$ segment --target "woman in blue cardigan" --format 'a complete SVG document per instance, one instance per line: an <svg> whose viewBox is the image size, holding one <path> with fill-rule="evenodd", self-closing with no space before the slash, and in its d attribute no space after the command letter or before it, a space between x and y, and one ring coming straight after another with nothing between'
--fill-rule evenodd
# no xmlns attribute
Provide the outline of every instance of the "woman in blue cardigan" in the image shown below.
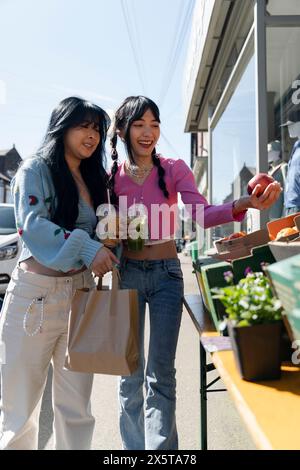
<svg viewBox="0 0 300 470"><path fill-rule="evenodd" d="M90 408L90 398L93 375L67 371L63 369L67 340L68 318L72 296L75 289L90 289L94 287L93 272L100 277L110 270L113 263L118 261L110 250L94 239L97 218L95 212L99 205L106 202L106 190L107 176L103 165L105 142L109 121L107 114L99 107L79 98L71 97L62 101L52 113L48 129L43 143L35 158L25 160L12 181L17 229L22 241L22 249L18 264L14 271L5 296L0 323L0 341L5 349L5 359L1 369L1 410L0 449L38 449L38 423L41 399L45 387L50 361L53 365L53 397L55 449L89 449L94 427L94 420Z"/></svg>

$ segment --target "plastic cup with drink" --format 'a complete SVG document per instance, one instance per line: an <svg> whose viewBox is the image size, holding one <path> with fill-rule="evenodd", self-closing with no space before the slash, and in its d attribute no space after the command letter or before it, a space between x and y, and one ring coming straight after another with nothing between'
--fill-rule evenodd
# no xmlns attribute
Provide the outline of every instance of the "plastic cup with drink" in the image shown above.
<svg viewBox="0 0 300 470"><path fill-rule="evenodd" d="M109 248L113 248L117 246L120 242L119 237L119 217L118 213L116 209L110 202L110 197L108 191L108 204L103 205L98 208L97 212L97 216L99 216L99 221L96 229L96 233L99 239L104 245Z"/></svg>
<svg viewBox="0 0 300 470"><path fill-rule="evenodd" d="M148 226L147 222L148 218L144 210L144 206L140 204L136 204L134 199L134 203L129 210L127 220L127 246L129 251L142 251L145 245L145 241L148 237Z"/></svg>
<svg viewBox="0 0 300 470"><path fill-rule="evenodd" d="M127 218L128 224L128 231L127 246L129 251L139 251L143 250L145 243L145 238L147 238L147 232L146 234L147 224L147 218L144 214L140 216L132 216Z"/></svg>

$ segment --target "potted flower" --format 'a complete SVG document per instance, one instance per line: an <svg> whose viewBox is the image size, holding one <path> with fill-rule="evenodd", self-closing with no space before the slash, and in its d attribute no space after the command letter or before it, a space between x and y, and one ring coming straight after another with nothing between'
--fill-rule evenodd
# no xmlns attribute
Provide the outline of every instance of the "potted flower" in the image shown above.
<svg viewBox="0 0 300 470"><path fill-rule="evenodd" d="M229 285L225 287L213 289L214 297L219 299L223 303L228 318L227 322L229 334L232 341L232 345L237 364L242 377L247 380L265 380L278 379L280 375L281 355L282 309L281 302L273 296L268 278L261 272L252 272L248 269L248 274L235 285Z"/></svg>

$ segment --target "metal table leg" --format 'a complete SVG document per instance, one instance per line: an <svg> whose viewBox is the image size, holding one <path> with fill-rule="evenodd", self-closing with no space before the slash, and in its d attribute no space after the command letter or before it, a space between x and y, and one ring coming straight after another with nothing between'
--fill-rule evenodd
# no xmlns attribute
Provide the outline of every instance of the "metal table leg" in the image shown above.
<svg viewBox="0 0 300 470"><path fill-rule="evenodd" d="M207 381L206 372L207 374L206 365L206 352L200 340L200 410L201 416L200 414L201 426L200 433L201 439L201 450L207 450Z"/></svg>
<svg viewBox="0 0 300 470"><path fill-rule="evenodd" d="M209 390L209 388L220 380L220 376L216 378L209 383L207 383L207 373L216 369L213 363L206 364L206 351L200 339L200 424L201 445L200 450L207 450L207 436L208 432L207 427L207 392L225 392L227 389L213 389Z"/></svg>

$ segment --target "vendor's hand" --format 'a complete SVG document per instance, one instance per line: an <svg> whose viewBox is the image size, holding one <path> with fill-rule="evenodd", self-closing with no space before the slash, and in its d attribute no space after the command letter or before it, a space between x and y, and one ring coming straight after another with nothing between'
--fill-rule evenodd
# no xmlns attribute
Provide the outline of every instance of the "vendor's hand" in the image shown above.
<svg viewBox="0 0 300 470"><path fill-rule="evenodd" d="M113 263L119 264L119 260L118 259L109 249L105 247L101 247L96 254L96 255L90 267L90 268L95 275L101 277L108 272L112 270L113 267Z"/></svg>
<svg viewBox="0 0 300 470"><path fill-rule="evenodd" d="M269 184L264 191L260 196L257 195L261 192L261 187L258 183L255 187L250 197L250 207L260 210L268 209L270 207L276 202L280 195L282 191L282 189L279 183L275 181L275 182Z"/></svg>

